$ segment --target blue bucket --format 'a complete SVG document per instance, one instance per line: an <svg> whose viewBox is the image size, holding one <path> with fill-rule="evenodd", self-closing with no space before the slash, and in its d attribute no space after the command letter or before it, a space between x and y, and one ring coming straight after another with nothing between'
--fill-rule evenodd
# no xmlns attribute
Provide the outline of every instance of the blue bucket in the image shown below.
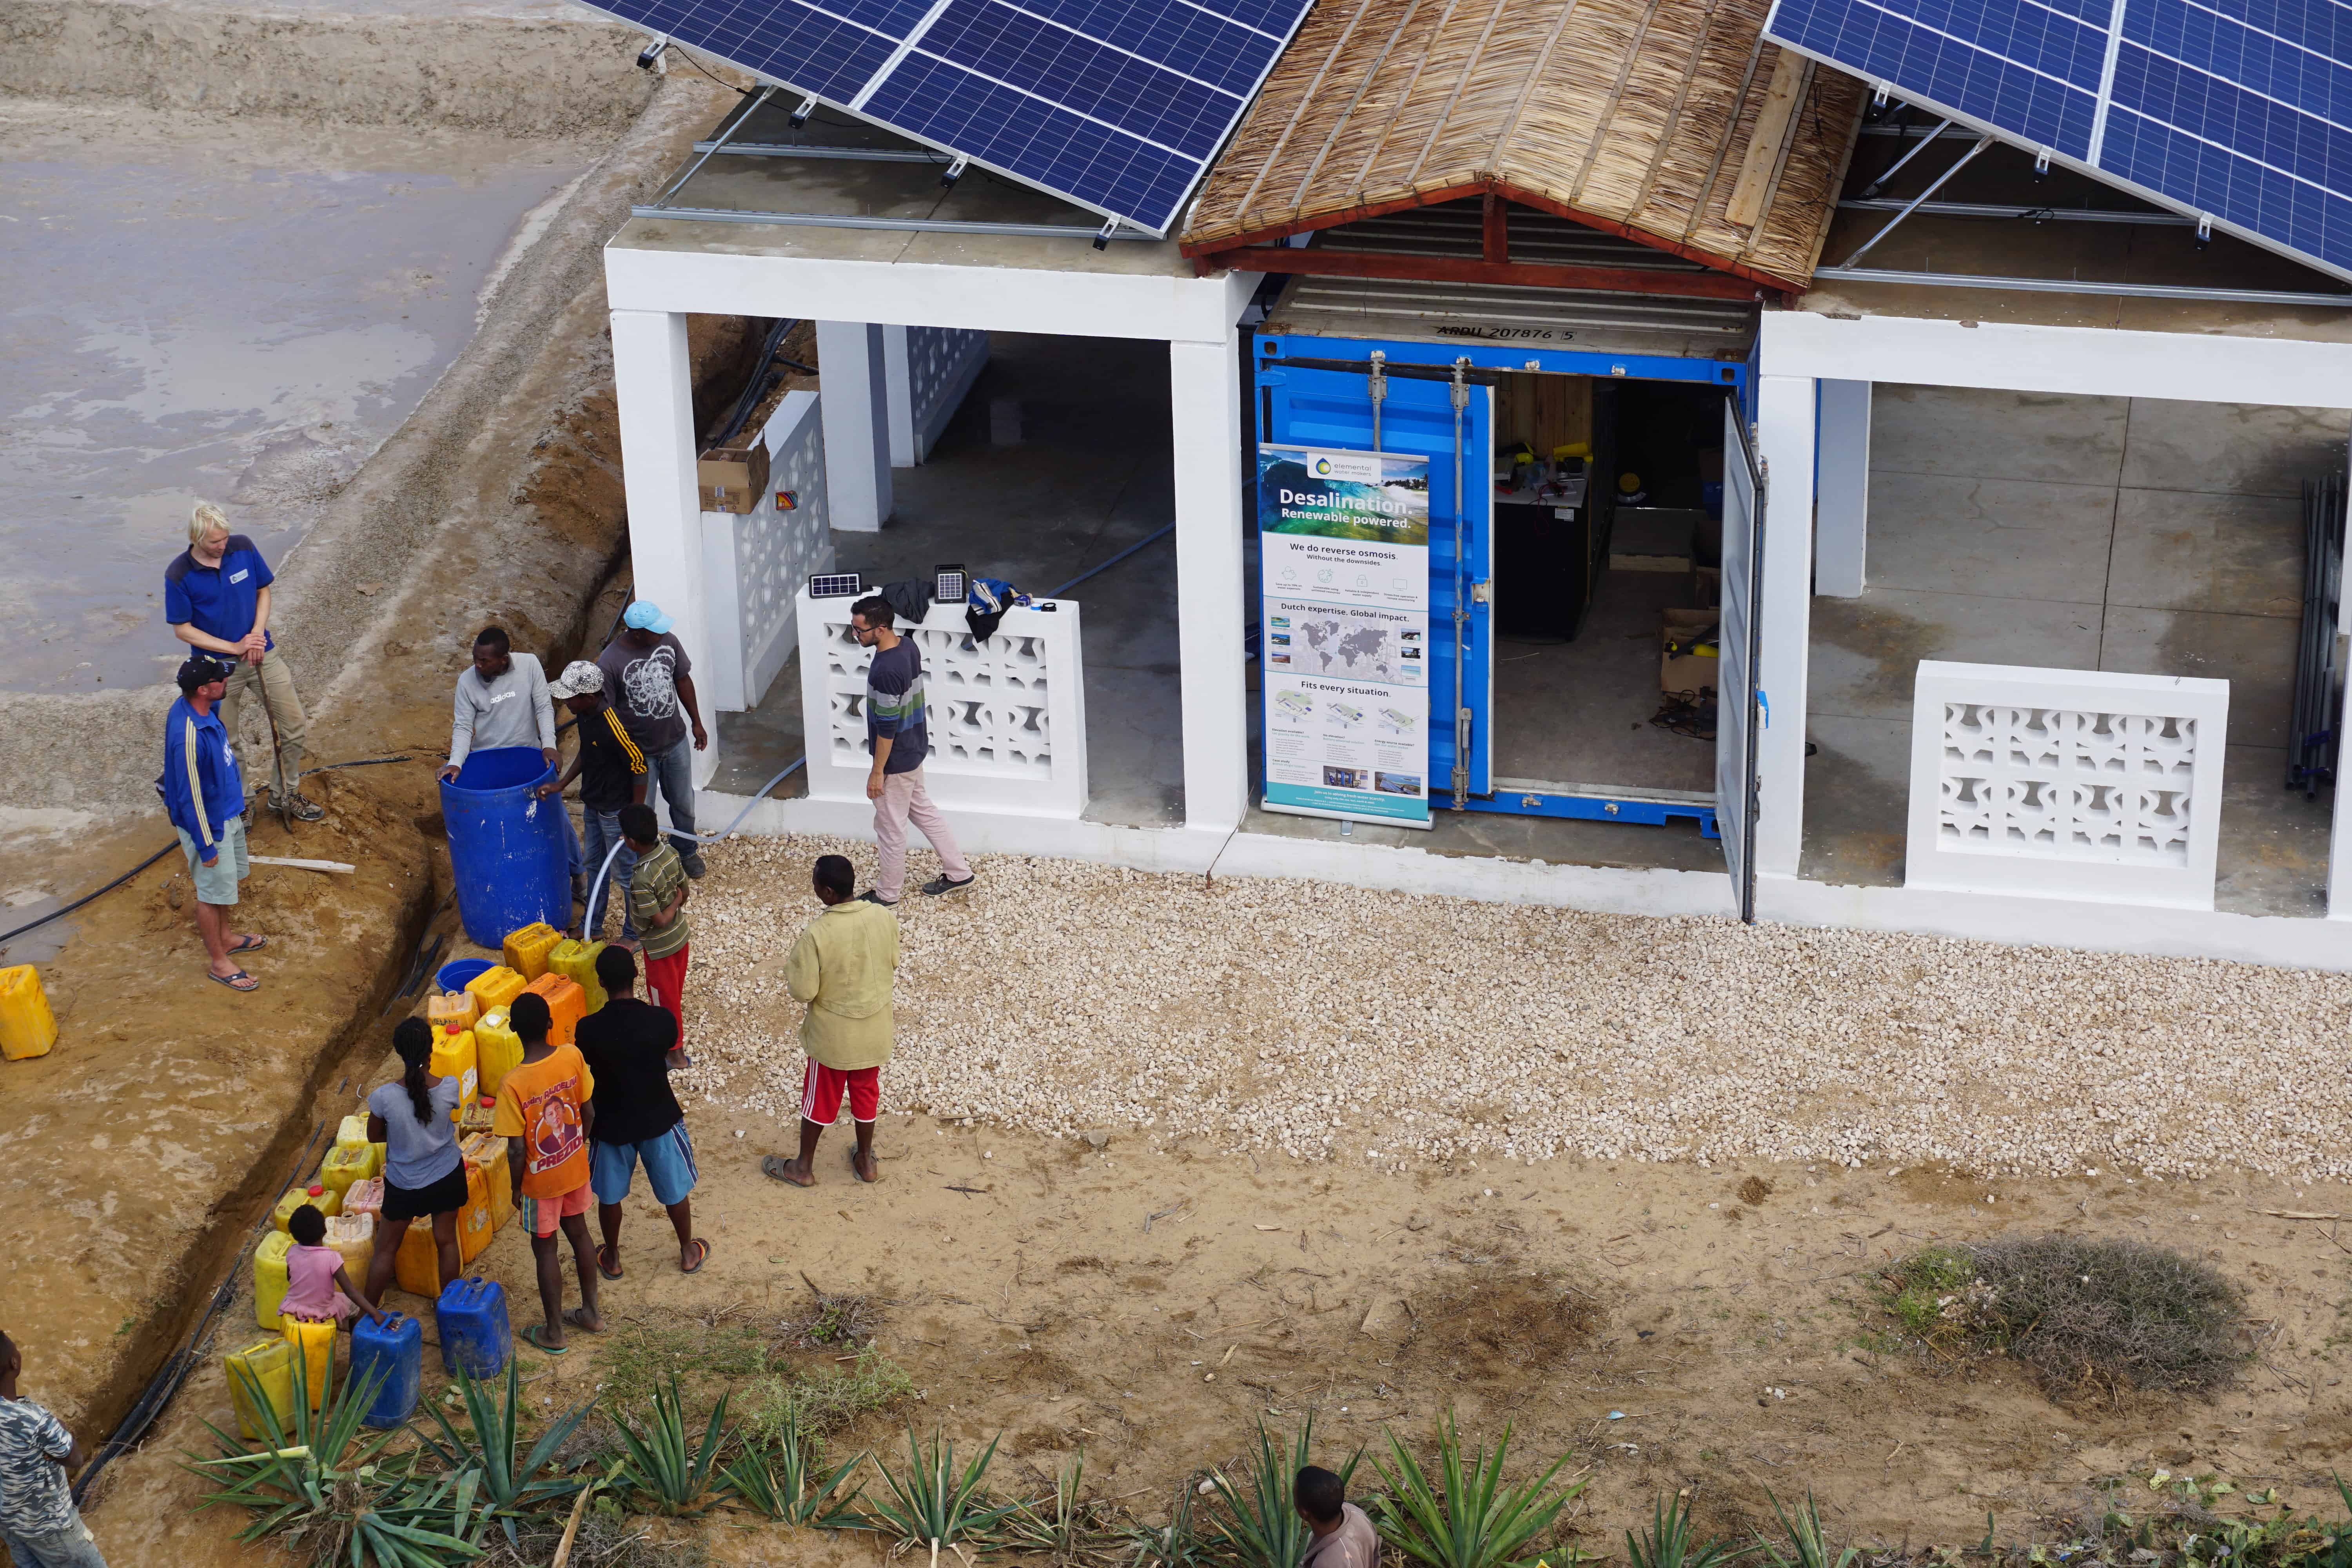
<svg viewBox="0 0 2352 1568"><path fill-rule="evenodd" d="M561 797L539 798L537 787L556 775L537 747L505 747L470 752L456 780L442 782L439 788L462 926L469 941L481 947L499 950L509 933L541 921L562 929L571 924L569 858Z"/></svg>
<svg viewBox="0 0 2352 1568"><path fill-rule="evenodd" d="M440 966L436 973L436 988L445 992L462 992L469 983L496 965L494 961L467 959L452 961Z"/></svg>

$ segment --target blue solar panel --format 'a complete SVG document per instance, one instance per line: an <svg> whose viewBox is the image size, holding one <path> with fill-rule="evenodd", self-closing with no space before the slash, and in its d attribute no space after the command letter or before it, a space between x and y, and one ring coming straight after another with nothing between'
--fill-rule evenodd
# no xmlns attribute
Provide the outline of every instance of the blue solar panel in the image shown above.
<svg viewBox="0 0 2352 1568"><path fill-rule="evenodd" d="M2352 278L2352 9L2333 0L1776 0L1764 30L1775 41L1887 87L1906 100L2070 163L2347 278Z"/></svg>
<svg viewBox="0 0 2352 1568"><path fill-rule="evenodd" d="M1305 13L1309 0L594 0L596 8L724 58L753 73L1158 235L1164 235Z"/></svg>

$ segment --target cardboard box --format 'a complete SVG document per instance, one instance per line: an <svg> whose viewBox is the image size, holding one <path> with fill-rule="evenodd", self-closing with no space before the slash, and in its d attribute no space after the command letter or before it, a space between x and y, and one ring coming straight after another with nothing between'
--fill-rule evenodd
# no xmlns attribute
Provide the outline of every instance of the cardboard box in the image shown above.
<svg viewBox="0 0 2352 1568"><path fill-rule="evenodd" d="M697 466L701 510L748 514L756 510L766 489L770 474L770 458L763 440L744 447L708 448L700 456Z"/></svg>
<svg viewBox="0 0 2352 1568"><path fill-rule="evenodd" d="M1694 693L1714 690L1718 685L1720 662L1717 657L1671 651L1677 645L1687 646L1690 640L1717 626L1720 618L1716 609L1668 608L1663 610L1661 637L1661 691L1667 694Z"/></svg>

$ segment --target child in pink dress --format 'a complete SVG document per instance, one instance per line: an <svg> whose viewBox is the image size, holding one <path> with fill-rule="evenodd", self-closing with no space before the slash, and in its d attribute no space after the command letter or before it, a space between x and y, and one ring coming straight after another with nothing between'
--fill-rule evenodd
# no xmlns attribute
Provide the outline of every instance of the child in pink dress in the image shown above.
<svg viewBox="0 0 2352 1568"><path fill-rule="evenodd" d="M288 1253L289 1288L278 1310L283 1317L315 1322L331 1321L344 1326L355 1313L363 1312L373 1321L380 1323L385 1315L362 1294L346 1276L340 1253L322 1245L326 1219L318 1208L305 1203L289 1215L288 1228L294 1244Z"/></svg>

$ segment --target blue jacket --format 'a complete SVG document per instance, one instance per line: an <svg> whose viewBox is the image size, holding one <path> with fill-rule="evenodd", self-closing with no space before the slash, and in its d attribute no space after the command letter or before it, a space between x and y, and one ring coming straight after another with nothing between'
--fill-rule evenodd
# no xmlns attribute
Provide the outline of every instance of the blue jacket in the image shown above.
<svg viewBox="0 0 2352 1568"><path fill-rule="evenodd" d="M158 783L171 823L194 839L201 859L219 842L229 817L242 816L246 801L240 773L218 711L199 716L184 695L173 702L167 714L164 770Z"/></svg>

